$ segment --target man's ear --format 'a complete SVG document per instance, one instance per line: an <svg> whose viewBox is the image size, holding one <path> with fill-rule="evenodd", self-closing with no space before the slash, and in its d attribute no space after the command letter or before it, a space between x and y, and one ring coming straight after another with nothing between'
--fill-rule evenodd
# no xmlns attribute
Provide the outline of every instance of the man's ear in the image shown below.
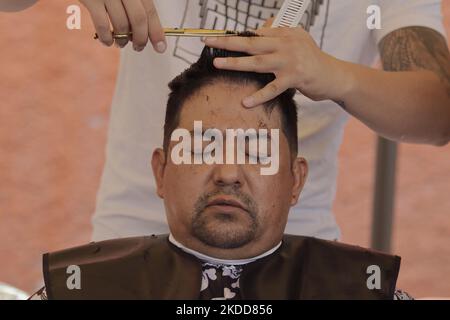
<svg viewBox="0 0 450 320"><path fill-rule="evenodd" d="M307 178L308 172L308 166L307 162L304 158L298 157L293 162L292 168L292 172L294 180L294 185L293 183L292 191L291 206L293 206L297 204L300 194L303 188Z"/></svg>
<svg viewBox="0 0 450 320"><path fill-rule="evenodd" d="M151 164L153 172L154 177L156 182L157 193L159 197L163 199L164 197L164 187L163 180L165 167L166 163L165 154L164 150L160 148L156 149L155 149L152 155Z"/></svg>

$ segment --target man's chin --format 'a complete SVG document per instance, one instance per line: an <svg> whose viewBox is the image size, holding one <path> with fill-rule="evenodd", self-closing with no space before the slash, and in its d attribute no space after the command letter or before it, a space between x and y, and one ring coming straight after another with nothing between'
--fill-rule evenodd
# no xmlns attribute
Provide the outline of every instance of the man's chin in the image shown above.
<svg viewBox="0 0 450 320"><path fill-rule="evenodd" d="M236 249L241 248L252 241L249 237L241 236L232 237L228 234L219 235L215 234L214 235L208 236L197 237L202 243L210 247L221 249Z"/></svg>
<svg viewBox="0 0 450 320"><path fill-rule="evenodd" d="M239 219L233 221L231 216L226 215L225 217L221 217L219 221L215 221L215 223L206 224L193 229L194 236L203 243L211 247L223 249L236 249L244 246L249 243L254 239L255 233L251 225L243 225Z"/></svg>

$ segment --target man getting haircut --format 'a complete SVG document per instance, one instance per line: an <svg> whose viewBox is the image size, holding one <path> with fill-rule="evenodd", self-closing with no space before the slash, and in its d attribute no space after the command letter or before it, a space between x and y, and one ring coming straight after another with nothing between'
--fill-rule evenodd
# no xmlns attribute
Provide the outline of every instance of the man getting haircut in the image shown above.
<svg viewBox="0 0 450 320"><path fill-rule="evenodd" d="M240 53L216 50L206 47L198 61L171 82L165 121L163 146L153 152L151 163L157 187L157 194L164 202L170 234L109 240L44 255L44 275L46 296L51 299L392 299L399 295L395 288L400 265L399 257L330 241L283 234L290 208L297 203L307 176L307 161L298 156L297 118L297 109L293 98L296 91L288 90L267 103L253 109L244 108L241 102L246 95L274 80L275 75L219 70L212 65L215 57L246 56ZM255 164L176 164L170 155L177 142L170 138L176 129L185 129L191 133L197 121L202 121L203 128L224 132L230 128L280 130L278 139L279 169L275 175L261 175L259 169L266 165L260 161ZM67 288L67 268L72 265L79 266L82 276L81 290Z"/></svg>

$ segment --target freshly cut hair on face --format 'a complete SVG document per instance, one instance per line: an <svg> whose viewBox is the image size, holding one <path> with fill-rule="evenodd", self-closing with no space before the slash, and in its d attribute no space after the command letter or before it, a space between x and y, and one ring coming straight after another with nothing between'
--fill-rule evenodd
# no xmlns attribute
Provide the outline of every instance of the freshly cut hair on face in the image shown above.
<svg viewBox="0 0 450 320"><path fill-rule="evenodd" d="M166 112L164 128L164 150L167 154L171 135L174 130L178 127L180 118L181 110L185 102L192 96L197 93L204 87L218 82L222 82L246 85L252 84L260 88L264 87L275 79L275 74L223 70L215 68L213 62L215 58L240 57L250 56L249 54L205 47L198 61L169 83L170 92ZM277 107L279 108L282 121L282 130L288 141L291 154L291 159L297 157L298 147L297 122L297 106L294 100L296 89L290 89L265 104L266 112L271 113ZM254 33L248 33L248 36L254 36Z"/></svg>

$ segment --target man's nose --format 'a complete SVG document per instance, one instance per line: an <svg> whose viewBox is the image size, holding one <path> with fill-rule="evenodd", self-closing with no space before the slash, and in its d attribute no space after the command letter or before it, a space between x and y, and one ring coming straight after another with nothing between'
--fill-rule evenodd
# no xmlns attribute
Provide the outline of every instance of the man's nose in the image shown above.
<svg viewBox="0 0 450 320"><path fill-rule="evenodd" d="M213 177L214 183L219 186L233 186L242 187L244 182L242 170L241 165L231 164L223 164L214 166Z"/></svg>

